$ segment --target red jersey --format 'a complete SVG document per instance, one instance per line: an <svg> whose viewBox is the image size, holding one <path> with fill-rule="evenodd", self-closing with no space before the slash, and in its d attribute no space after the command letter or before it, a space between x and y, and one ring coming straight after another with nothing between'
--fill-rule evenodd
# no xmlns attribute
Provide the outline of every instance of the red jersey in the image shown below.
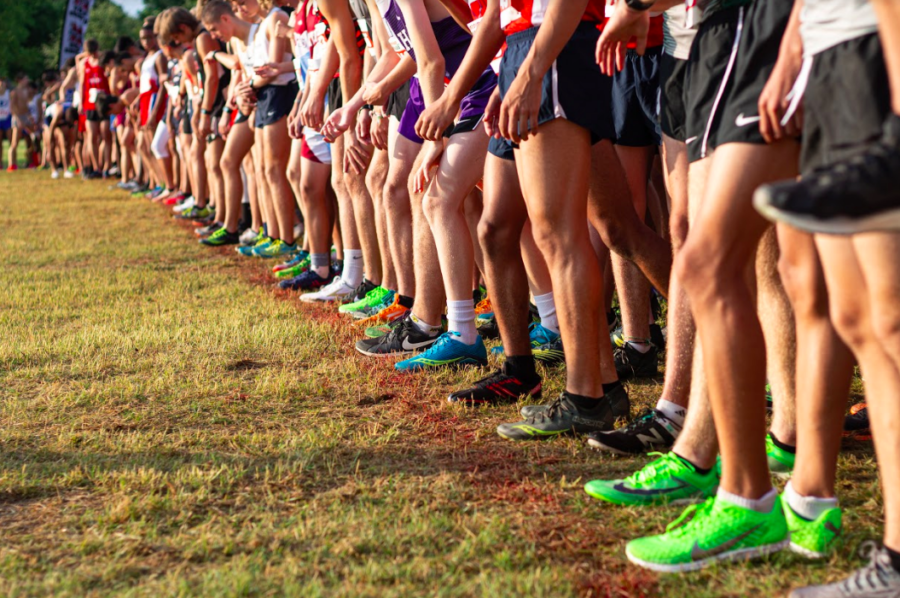
<svg viewBox="0 0 900 598"><path fill-rule="evenodd" d="M474 36L477 29L480 25L486 11L486 0L467 0L473 19L468 25L469 29ZM505 41L503 45L491 63L491 67L496 74L499 74L499 67L500 61L507 48Z"/></svg>
<svg viewBox="0 0 900 598"><path fill-rule="evenodd" d="M647 48L654 48L663 45L663 14L651 13L647 44ZM627 48L632 49L636 48L636 43L632 40L627 44Z"/></svg>
<svg viewBox="0 0 900 598"><path fill-rule="evenodd" d="M85 61L84 72L83 98L82 107L84 111L95 110L95 104L97 96L99 92L110 93L108 80L103 68L99 65L92 65L90 57Z"/></svg>
<svg viewBox="0 0 900 598"><path fill-rule="evenodd" d="M501 26L507 36L520 31L539 26L543 21L550 0L500 0L501 14ZM589 0L582 18L582 22L598 23L598 30L606 20L606 0Z"/></svg>

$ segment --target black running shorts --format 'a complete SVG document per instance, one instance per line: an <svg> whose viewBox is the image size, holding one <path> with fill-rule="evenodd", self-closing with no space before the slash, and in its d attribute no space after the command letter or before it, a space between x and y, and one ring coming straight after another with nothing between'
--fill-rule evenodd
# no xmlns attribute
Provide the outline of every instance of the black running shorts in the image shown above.
<svg viewBox="0 0 900 598"><path fill-rule="evenodd" d="M664 53L660 58L659 70L660 76L660 86L659 119L661 132L667 136L678 141L684 142L686 138L685 127L687 116L685 106L685 78L687 70L687 61Z"/></svg>
<svg viewBox="0 0 900 598"><path fill-rule="evenodd" d="M254 123L256 128L261 128L276 123L290 113L298 93L298 86L296 81L292 81L284 85L268 85L256 90L257 102L255 119Z"/></svg>
<svg viewBox="0 0 900 598"><path fill-rule="evenodd" d="M399 121L401 118L410 96L410 81L407 81L397 89L389 95L385 109L386 116L395 118Z"/></svg>
<svg viewBox="0 0 900 598"><path fill-rule="evenodd" d="M612 93L612 108L615 130L615 145L632 147L659 146L661 139L657 113L659 100L660 80L659 64L662 46L647 50L642 57L633 50L627 50L623 69L613 76Z"/></svg>
<svg viewBox="0 0 900 598"><path fill-rule="evenodd" d="M329 84L327 90L326 98L328 114L332 113L343 105L342 95L342 91L339 78L334 78Z"/></svg>

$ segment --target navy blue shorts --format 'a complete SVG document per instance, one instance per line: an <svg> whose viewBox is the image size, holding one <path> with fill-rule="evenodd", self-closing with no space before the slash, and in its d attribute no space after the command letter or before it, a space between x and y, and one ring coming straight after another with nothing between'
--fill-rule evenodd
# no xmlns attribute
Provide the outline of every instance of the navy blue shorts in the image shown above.
<svg viewBox="0 0 900 598"><path fill-rule="evenodd" d="M542 96L538 119L538 125L560 118L564 118L588 130L593 144L605 139L615 139L615 129L612 116L612 78L603 74L595 61L595 49L600 33L595 23L582 22L545 75L542 84ZM538 28L534 27L511 35L507 39L507 49L500 63L499 84L501 98L504 98L518 71L532 47ZM501 158L507 158L515 144L507 140L492 140L489 145L489 152Z"/></svg>
<svg viewBox="0 0 900 598"><path fill-rule="evenodd" d="M256 90L257 101L255 121L255 128L261 128L276 123L290 113L298 93L298 86L295 80L283 85L268 85Z"/></svg>
<svg viewBox="0 0 900 598"><path fill-rule="evenodd" d="M659 69L662 46L646 50L644 57L639 55L633 50L628 50L626 54L624 68L613 76L612 93L612 108L616 134L615 144L630 147L658 146L661 142L661 135L658 117L660 73Z"/></svg>

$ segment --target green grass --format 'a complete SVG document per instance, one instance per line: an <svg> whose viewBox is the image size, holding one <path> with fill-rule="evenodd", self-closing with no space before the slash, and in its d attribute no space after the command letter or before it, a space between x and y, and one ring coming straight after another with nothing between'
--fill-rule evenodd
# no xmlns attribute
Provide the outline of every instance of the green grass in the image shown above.
<svg viewBox="0 0 900 598"><path fill-rule="evenodd" d="M446 393L480 374L474 371L411 377L394 374L390 361L367 360L351 350L358 333L330 308L301 305L295 296L273 291L265 265L238 258L233 251L204 249L161 208L107 189L106 183L50 179L47 173L0 174L0 509L0 595L5 596L596 596L773 596L802 583L837 577L859 564L854 552L861 541L880 535L881 501L872 453L867 445L852 447L841 456L840 496L846 509L847 544L830 562L812 565L786 553L753 565L725 566L682 577L659 577L626 564L623 547L628 538L659 531L680 512L676 509L621 509L591 501L580 488L589 478L627 475L647 458L615 458L589 451L576 438L518 445L496 437L495 425L515 417L516 406L469 412L448 405ZM662 387L659 381L629 386L637 407L654 403ZM562 371L545 371L550 395L559 391Z"/></svg>

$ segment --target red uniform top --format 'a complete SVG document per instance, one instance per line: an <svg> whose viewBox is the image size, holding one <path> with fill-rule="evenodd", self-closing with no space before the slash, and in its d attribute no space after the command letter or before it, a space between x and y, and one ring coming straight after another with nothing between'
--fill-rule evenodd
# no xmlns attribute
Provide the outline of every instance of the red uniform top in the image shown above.
<svg viewBox="0 0 900 598"><path fill-rule="evenodd" d="M650 17L650 24L648 33L647 46L649 48L653 48L661 46L663 43L663 14ZM626 46L630 49L636 48L636 44L634 41L630 41Z"/></svg>
<svg viewBox="0 0 900 598"><path fill-rule="evenodd" d="M507 36L520 31L539 26L542 22L550 0L501 0L501 26ZM585 22L596 23L599 30L606 19L606 0L590 0L581 19Z"/></svg>
<svg viewBox="0 0 900 598"><path fill-rule="evenodd" d="M99 65L92 65L90 57L85 61L82 106L85 111L96 109L95 102L99 92L110 93L109 83L103 68Z"/></svg>

